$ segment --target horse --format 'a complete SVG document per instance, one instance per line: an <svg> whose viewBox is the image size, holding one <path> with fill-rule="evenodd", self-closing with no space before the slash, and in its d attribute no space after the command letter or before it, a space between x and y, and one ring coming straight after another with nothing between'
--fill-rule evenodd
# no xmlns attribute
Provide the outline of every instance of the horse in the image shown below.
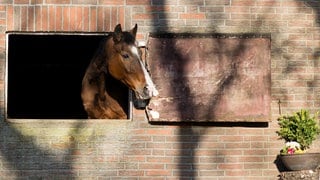
<svg viewBox="0 0 320 180"><path fill-rule="evenodd" d="M121 25L119 23L110 34L100 44L95 54L91 60L82 80L81 98L82 100L83 106L88 115L88 119L128 119L124 105L129 92L120 90L116 87L121 86L127 87L133 91L135 96L139 100L147 100L159 94L142 60L141 50L139 48L136 41L136 36L138 27L137 24L129 31L122 31Z"/></svg>

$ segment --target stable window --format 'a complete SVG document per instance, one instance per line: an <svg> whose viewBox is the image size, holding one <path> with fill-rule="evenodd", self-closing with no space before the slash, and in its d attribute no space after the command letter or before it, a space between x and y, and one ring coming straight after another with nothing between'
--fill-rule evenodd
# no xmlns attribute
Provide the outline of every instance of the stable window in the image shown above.
<svg viewBox="0 0 320 180"><path fill-rule="evenodd" d="M87 115L83 108L81 97L81 85L84 74L89 63L101 40L106 37L106 34L72 33L73 34L60 33L13 33L7 33L6 86L6 118L13 119L87 119ZM131 111L129 91L126 87L128 102L125 106L129 118L131 118Z"/></svg>

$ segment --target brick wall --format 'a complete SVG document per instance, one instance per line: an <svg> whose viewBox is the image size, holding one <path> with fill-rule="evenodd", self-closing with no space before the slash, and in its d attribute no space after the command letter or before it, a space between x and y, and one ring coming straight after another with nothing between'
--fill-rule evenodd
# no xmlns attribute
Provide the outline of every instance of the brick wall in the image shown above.
<svg viewBox="0 0 320 180"><path fill-rule="evenodd" d="M44 121L40 120L7 122L2 118L0 123L0 179L68 178L73 179L211 179L278 179L277 155L283 144L276 136L278 109L278 103L280 99L283 113L291 112L303 108L308 108L313 111L318 110L320 102L319 54L320 32L319 21L320 5L319 1L287 0L198 0L192 1L182 0L3 0L0 3L0 84L2 117L4 113L5 59L6 31L67 31L92 32L111 31L116 23L124 24L124 29L128 29L136 22L139 26L139 39L146 40L148 33L161 31L178 32L255 33L267 33L271 34L272 108L272 121L266 124L248 123L191 124L153 125L148 123L142 110L134 110L134 117L132 121L80 121L74 120ZM319 150L320 143L315 143L311 150Z"/></svg>

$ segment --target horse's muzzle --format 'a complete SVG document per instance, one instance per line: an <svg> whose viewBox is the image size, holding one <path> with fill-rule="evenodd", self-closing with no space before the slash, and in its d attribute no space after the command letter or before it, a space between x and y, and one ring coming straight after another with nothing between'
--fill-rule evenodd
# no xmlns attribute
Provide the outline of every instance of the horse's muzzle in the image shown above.
<svg viewBox="0 0 320 180"><path fill-rule="evenodd" d="M154 97L158 96L159 92L157 90L154 86L145 86L145 87L139 90L135 91L135 96L136 94L137 99L152 99L150 98Z"/></svg>

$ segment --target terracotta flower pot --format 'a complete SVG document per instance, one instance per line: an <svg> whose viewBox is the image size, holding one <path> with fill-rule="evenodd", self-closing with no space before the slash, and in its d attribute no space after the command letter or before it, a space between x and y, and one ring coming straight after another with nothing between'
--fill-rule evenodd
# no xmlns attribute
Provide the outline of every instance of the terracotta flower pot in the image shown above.
<svg viewBox="0 0 320 180"><path fill-rule="evenodd" d="M280 158L283 163L287 169L291 171L308 170L313 170L317 168L320 164L320 153L305 153L301 154L284 155L280 155Z"/></svg>

